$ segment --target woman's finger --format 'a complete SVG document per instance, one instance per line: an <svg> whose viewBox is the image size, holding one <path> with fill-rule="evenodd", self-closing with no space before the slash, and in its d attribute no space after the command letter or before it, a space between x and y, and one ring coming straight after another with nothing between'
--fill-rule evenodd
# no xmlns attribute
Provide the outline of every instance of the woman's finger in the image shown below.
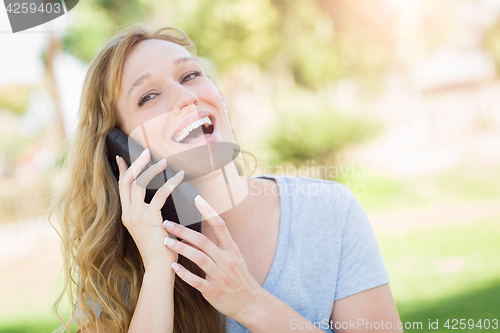
<svg viewBox="0 0 500 333"><path fill-rule="evenodd" d="M184 267L176 262L172 263L172 267L176 274L184 281L191 286L199 291L203 294L207 292L210 287L210 283L204 279L195 274L194 274Z"/></svg>
<svg viewBox="0 0 500 333"><path fill-rule="evenodd" d="M117 163L119 171L119 181L118 181L120 197L122 208L123 209L130 206L131 197L130 194L130 186L124 186L124 182L122 181L121 180L123 175L126 171L128 167L128 166L124 159L121 157L117 155L116 158Z"/></svg>
<svg viewBox="0 0 500 333"><path fill-rule="evenodd" d="M150 153L149 149L146 148L141 154L131 165L125 172L121 175L120 180L121 181L128 184L132 183L135 179L140 173L145 166L146 166L150 159Z"/></svg>
<svg viewBox="0 0 500 333"><path fill-rule="evenodd" d="M163 171L166 166L167 162L168 161L164 158L164 159L160 160L146 169L143 173L138 176L135 180L138 185L145 188L157 174Z"/></svg>
<svg viewBox="0 0 500 333"><path fill-rule="evenodd" d="M132 202L139 202L143 203L145 197L146 187L150 182L156 175L164 170L166 166L166 159L163 159L147 168L140 176L135 179L132 184L132 188L131 192Z"/></svg>
<svg viewBox="0 0 500 333"><path fill-rule="evenodd" d="M180 184L184 177L184 171L180 170L179 172L169 179L168 179L166 183L161 186L156 192L151 201L149 208L155 211L161 209L165 203L167 198L175 188L176 186Z"/></svg>
<svg viewBox="0 0 500 333"><path fill-rule="evenodd" d="M190 243L185 240L181 240L181 242L187 244L187 245L192 247L197 250L200 250L201 251L198 247Z"/></svg>
<svg viewBox="0 0 500 333"><path fill-rule="evenodd" d="M232 248L234 244L234 242L227 228L225 223L222 219L208 203L199 195L195 199L195 204L197 208L200 212L205 218L211 227L213 231L214 235L218 242L218 247L222 249L228 250Z"/></svg>
<svg viewBox="0 0 500 333"><path fill-rule="evenodd" d="M191 246L179 241L169 237L165 237L164 243L169 249L185 257L190 260L203 270L206 274L212 278L215 278L218 267L214 261L208 256L203 252L195 249Z"/></svg>
<svg viewBox="0 0 500 333"><path fill-rule="evenodd" d="M176 223L166 220L163 224L164 229L169 233L198 248L199 250L207 255L213 261L219 266L221 262L219 253L220 249L207 237L203 234L195 231L180 224Z"/></svg>
<svg viewBox="0 0 500 333"><path fill-rule="evenodd" d="M131 184L134 180L136 175L141 171L148 162L150 158L150 153L149 149L145 149L138 158L134 161L130 167L128 167L124 159L120 157L117 160L119 171L119 178L118 182L120 194L122 205L122 210L125 212L131 205L132 197L132 193Z"/></svg>

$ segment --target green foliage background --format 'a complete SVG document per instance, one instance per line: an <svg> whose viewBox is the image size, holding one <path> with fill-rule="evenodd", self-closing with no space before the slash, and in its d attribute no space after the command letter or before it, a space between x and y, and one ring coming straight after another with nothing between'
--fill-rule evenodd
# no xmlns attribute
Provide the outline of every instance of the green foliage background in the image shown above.
<svg viewBox="0 0 500 333"><path fill-rule="evenodd" d="M335 165L336 155L349 146L367 140L375 138L384 129L384 124L374 117L355 110L338 110L313 94L305 95L298 92L293 98L293 93L284 93L277 97L274 104L277 114L277 124L270 127L266 136L267 140L267 146L271 152L270 164L277 165L290 162L298 166L309 160L316 160L321 164Z"/></svg>

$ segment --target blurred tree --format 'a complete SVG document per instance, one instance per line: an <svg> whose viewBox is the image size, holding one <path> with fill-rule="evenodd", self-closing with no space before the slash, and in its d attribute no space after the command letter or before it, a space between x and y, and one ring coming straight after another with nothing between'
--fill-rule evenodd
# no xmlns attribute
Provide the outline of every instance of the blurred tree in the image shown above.
<svg viewBox="0 0 500 333"><path fill-rule="evenodd" d="M497 73L500 74L500 17L495 24L491 26L486 33L484 39L485 48L488 50L493 57Z"/></svg>
<svg viewBox="0 0 500 333"><path fill-rule="evenodd" d="M378 88L381 78L388 69L400 66L397 60L396 53L397 32L396 25L396 15L384 0L365 1L361 0L315 0L315 2L335 24L335 33L334 48L339 57L343 67L343 75L348 76L351 80L355 80L360 84L366 85L370 89Z"/></svg>
<svg viewBox="0 0 500 333"><path fill-rule="evenodd" d="M63 118L63 112L60 99L59 94L57 87L54 69L54 60L57 55L61 51L60 38L51 35L47 44L42 58L44 61L45 67L44 80L46 83L47 88L54 102L55 107L57 115L57 126L60 137L64 140L66 136Z"/></svg>
<svg viewBox="0 0 500 333"><path fill-rule="evenodd" d="M363 117L351 116L328 110L319 110L314 114L310 114L309 112L280 114L284 120L276 127L274 132L270 137L269 142L269 146L275 154L276 162L279 164L291 161L296 164L301 164L308 160L319 160L322 164L328 159L330 163L335 162L335 156L349 145L361 142L374 137L378 132L379 128L371 121Z"/></svg>
<svg viewBox="0 0 500 333"><path fill-rule="evenodd" d="M280 103L275 103L278 124L269 128L266 141L271 152L270 163L276 165L291 162L297 166L304 164L308 160L315 160L321 163L335 164L338 153L350 145L362 142L377 136L383 128L382 123L376 119L354 111L350 112L335 110L333 106L314 95L309 95L297 90L286 99L282 98L276 99Z"/></svg>
<svg viewBox="0 0 500 333"><path fill-rule="evenodd" d="M335 47L336 36L334 22L321 10L316 6L314 2L301 0L292 2L280 0L273 0L281 13L280 26L280 38L281 46L277 61L283 60L293 72L296 83L305 87L316 88L326 82L335 81L345 75L344 66Z"/></svg>
<svg viewBox="0 0 500 333"><path fill-rule="evenodd" d="M191 0L178 3L176 19L175 23L183 29L197 45L201 55L208 57L215 62L220 71L224 71L241 63L250 62L256 63L262 66L278 49L278 36L276 30L279 17L276 9L268 0L256 1L242 0L238 1L224 0L209 1Z"/></svg>
<svg viewBox="0 0 500 333"><path fill-rule="evenodd" d="M72 13L72 23L66 30L65 34L62 38L62 45L63 49L85 62L90 62L94 54L115 32L121 26L137 21L144 21L148 19L157 5L157 9L163 8L160 3L156 5L150 1L146 0L131 0L123 2L119 2L114 0L90 0L88 1L81 1Z"/></svg>
<svg viewBox="0 0 500 333"><path fill-rule="evenodd" d="M213 60L222 73L240 64L249 62L258 64L262 69L272 72L278 66L287 68L293 73L297 83L304 86L313 88L322 82L338 79L343 73L343 64L340 60L338 52L334 47L334 25L331 19L314 4L306 0L285 1L277 0L237 0L220 0L206 1L196 0L172 1L168 7L164 5L160 10L166 17L163 23L159 18L157 5L147 0L128 1L125 5L117 5L113 0L89 0L80 4L74 15L73 21L62 41L64 49L88 63L96 51L120 26L136 21L151 22L150 17L155 17L153 26L174 25L184 30L197 45L200 54Z"/></svg>
<svg viewBox="0 0 500 333"><path fill-rule="evenodd" d="M25 112L28 105L29 99L29 95L31 88L27 86L21 85L7 85L0 88L0 109L5 111L12 112L17 115L21 115Z"/></svg>
<svg viewBox="0 0 500 333"><path fill-rule="evenodd" d="M214 60L218 68L223 72L243 63L256 63L264 70L272 73L283 68L293 73L296 83L303 86L313 88L325 81L332 81L339 78L342 73L342 64L334 47L334 27L333 23L315 4L305 0L286 1L274 0L241 0L237 1L221 0L211 1L192 0L179 2L179 15L175 16L177 22L197 44L201 54Z"/></svg>

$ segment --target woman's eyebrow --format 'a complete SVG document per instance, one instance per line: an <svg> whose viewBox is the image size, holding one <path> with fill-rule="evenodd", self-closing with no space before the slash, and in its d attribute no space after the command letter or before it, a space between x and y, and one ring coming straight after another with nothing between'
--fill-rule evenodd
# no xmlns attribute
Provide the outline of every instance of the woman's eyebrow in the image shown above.
<svg viewBox="0 0 500 333"><path fill-rule="evenodd" d="M187 61L192 60L197 61L196 58L192 57L183 57L176 59L173 63L174 66L177 66Z"/></svg>
<svg viewBox="0 0 500 333"><path fill-rule="evenodd" d="M151 77L151 73L148 72L137 79L134 83L129 90L127 94L127 100L128 100L133 89L138 86L145 80L150 78Z"/></svg>

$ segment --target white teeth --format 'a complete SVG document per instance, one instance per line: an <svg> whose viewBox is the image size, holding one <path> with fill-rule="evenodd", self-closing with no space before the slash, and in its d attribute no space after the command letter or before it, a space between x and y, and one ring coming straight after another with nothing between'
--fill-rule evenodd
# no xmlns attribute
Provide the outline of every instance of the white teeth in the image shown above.
<svg viewBox="0 0 500 333"><path fill-rule="evenodd" d="M183 129L181 130L180 134L177 138L173 139L177 142L180 142L193 130L197 128L202 125L205 125L205 127L209 127L212 123L212 122L208 116L206 116L188 125Z"/></svg>
<svg viewBox="0 0 500 333"><path fill-rule="evenodd" d="M203 118L202 118L204 122L205 127L208 128L211 124L212 126L212 123L210 119L208 118L210 117L205 117Z"/></svg>

